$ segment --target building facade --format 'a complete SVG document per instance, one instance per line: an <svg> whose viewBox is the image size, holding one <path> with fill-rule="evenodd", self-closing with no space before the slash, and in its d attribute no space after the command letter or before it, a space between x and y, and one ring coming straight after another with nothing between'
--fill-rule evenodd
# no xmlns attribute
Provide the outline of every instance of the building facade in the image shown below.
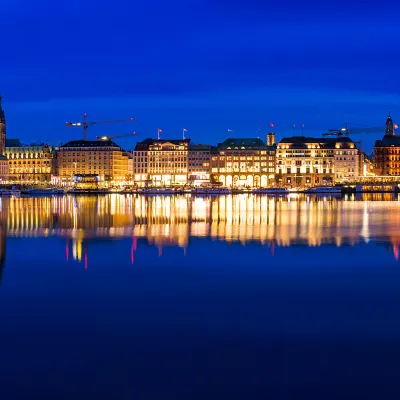
<svg viewBox="0 0 400 400"><path fill-rule="evenodd" d="M355 144L350 138L346 137L340 137L336 139L334 150L334 160L335 182L342 183L354 180L356 178L360 175L360 153Z"/></svg>
<svg viewBox="0 0 400 400"><path fill-rule="evenodd" d="M4 154L8 161L9 167L9 181L17 181L21 183L46 183L51 181L53 152L52 147L46 144L42 144L22 145L18 139L7 139Z"/></svg>
<svg viewBox="0 0 400 400"><path fill-rule="evenodd" d="M264 141L259 138L254 138L238 139L226 139L223 143L219 143L217 149L211 156L211 173L213 182L218 182L224 186L229 187L239 187L243 186L252 187L266 187L274 184L275 180L275 155L276 149L275 145L267 146Z"/></svg>
<svg viewBox="0 0 400 400"><path fill-rule="evenodd" d="M58 163L58 170L61 184L66 185L73 183L75 175L98 175L99 181L104 184L106 182L120 183L125 182L128 178L129 168L128 170L129 158L126 152L119 146L111 140L75 140L60 146L57 157Z"/></svg>
<svg viewBox="0 0 400 400"><path fill-rule="evenodd" d="M195 186L210 183L211 163L211 153L215 152L216 148L212 146L208 145L199 144L189 145L188 162L188 178L189 182Z"/></svg>
<svg viewBox="0 0 400 400"><path fill-rule="evenodd" d="M337 139L327 138L318 138L299 136L293 136L295 137L285 138L280 141L277 147L276 158L276 173L278 184L291 187L302 186L310 186L326 184L330 184L334 182L335 176L334 166L335 158L335 143Z"/></svg>
<svg viewBox="0 0 400 400"><path fill-rule="evenodd" d="M371 177L375 176L375 166L374 162L373 157L368 157L364 152L360 152L359 159L359 176L362 177Z"/></svg>
<svg viewBox="0 0 400 400"><path fill-rule="evenodd" d="M400 136L395 135L394 125L390 113L386 121L386 127L385 134L381 140L376 140L374 148L375 170L375 174L378 176L400 176Z"/></svg>
<svg viewBox="0 0 400 400"><path fill-rule="evenodd" d="M8 160L5 155L0 154L0 184L3 183L5 183L9 181L9 165Z"/></svg>
<svg viewBox="0 0 400 400"><path fill-rule="evenodd" d="M188 158L190 139L172 140L165 139L161 140L147 139L145 141L137 143L134 152L134 170L135 182L141 185L148 184L156 186L186 185L188 181L188 168L189 163Z"/></svg>
<svg viewBox="0 0 400 400"><path fill-rule="evenodd" d="M153 143L153 139L148 139L137 143L133 152L133 180L136 185L141 187L145 186L149 183L148 176L148 156L149 146Z"/></svg>

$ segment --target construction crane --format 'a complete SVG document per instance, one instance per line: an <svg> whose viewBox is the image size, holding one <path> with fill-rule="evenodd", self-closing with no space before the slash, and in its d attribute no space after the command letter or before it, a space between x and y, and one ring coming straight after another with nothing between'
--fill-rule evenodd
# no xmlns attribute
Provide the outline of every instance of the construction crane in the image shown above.
<svg viewBox="0 0 400 400"><path fill-rule="evenodd" d="M347 126L339 130L330 129L327 133L323 133L322 136L335 136L340 137L347 136L350 134L359 134L378 133L382 132L381 133L385 132L385 127L380 126L378 127L356 128L358 129L348 129ZM397 125L394 125L394 128L397 129Z"/></svg>
<svg viewBox="0 0 400 400"><path fill-rule="evenodd" d="M97 140L101 141L105 141L112 140L118 138L122 138L126 137L135 136L139 133L136 132L134 132L132 133L119 135L109 136L96 136Z"/></svg>
<svg viewBox="0 0 400 400"><path fill-rule="evenodd" d="M109 124L121 122L134 122L135 120L134 118L103 121L88 121L87 118L87 113L84 113L83 117L83 121L73 122L67 121L66 124L67 128L78 126L76 127L83 127L83 136L84 140L87 140L87 130L89 126L104 124Z"/></svg>

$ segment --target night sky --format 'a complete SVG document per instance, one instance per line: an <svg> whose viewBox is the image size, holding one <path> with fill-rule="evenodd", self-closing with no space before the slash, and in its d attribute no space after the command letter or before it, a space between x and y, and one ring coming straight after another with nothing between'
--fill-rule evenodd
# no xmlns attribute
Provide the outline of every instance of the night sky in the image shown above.
<svg viewBox="0 0 400 400"><path fill-rule="evenodd" d="M50 140L54 145L81 136L81 131L65 129L65 121L80 119L84 111L94 120L136 117L137 123L95 127L89 132L92 139L98 134L121 134L136 131L140 132L140 139L156 136L158 127L163 128L163 137L180 137L185 126L195 142L216 143L224 140L231 128L235 137L264 136L270 122L275 123L278 139L293 133L292 125L305 124L304 134L317 135L331 128L341 128L347 120L350 127L383 126L390 107L395 123L400 112L398 65L400 54L398 50L400 5L374 1L339 0L328 4L322 1L215 0L193 1L70 0L64 2L44 0L1 0L0 5L1 25L1 41L0 86L7 118L9 137L18 137L25 142ZM383 135L353 135L354 140L362 139L366 150L370 151L376 138ZM134 139L124 139L119 142L123 147L133 148Z"/></svg>

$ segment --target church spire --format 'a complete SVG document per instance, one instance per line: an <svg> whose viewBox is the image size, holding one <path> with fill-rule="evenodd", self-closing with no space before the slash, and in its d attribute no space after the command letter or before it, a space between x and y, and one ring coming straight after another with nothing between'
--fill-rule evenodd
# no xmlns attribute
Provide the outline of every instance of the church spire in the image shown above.
<svg viewBox="0 0 400 400"><path fill-rule="evenodd" d="M386 123L386 127L385 136L393 136L395 135L394 131L394 127L390 112L390 110L389 109L388 119L387 117Z"/></svg>
<svg viewBox="0 0 400 400"><path fill-rule="evenodd" d="M5 115L4 111L2 107L2 96L0 92L0 123L4 124L6 123L5 119Z"/></svg>

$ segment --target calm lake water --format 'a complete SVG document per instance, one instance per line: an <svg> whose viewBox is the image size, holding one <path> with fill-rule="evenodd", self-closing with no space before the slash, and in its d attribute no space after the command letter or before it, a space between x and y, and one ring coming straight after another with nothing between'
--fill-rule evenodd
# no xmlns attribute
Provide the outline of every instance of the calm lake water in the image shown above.
<svg viewBox="0 0 400 400"><path fill-rule="evenodd" d="M105 196L0 199L0 300L1 320L0 383L1 399L215 399L311 399L365 399L400 399L400 198L391 194L344 198L294 196L278 198L250 195L210 197L146 197L114 194Z"/></svg>

